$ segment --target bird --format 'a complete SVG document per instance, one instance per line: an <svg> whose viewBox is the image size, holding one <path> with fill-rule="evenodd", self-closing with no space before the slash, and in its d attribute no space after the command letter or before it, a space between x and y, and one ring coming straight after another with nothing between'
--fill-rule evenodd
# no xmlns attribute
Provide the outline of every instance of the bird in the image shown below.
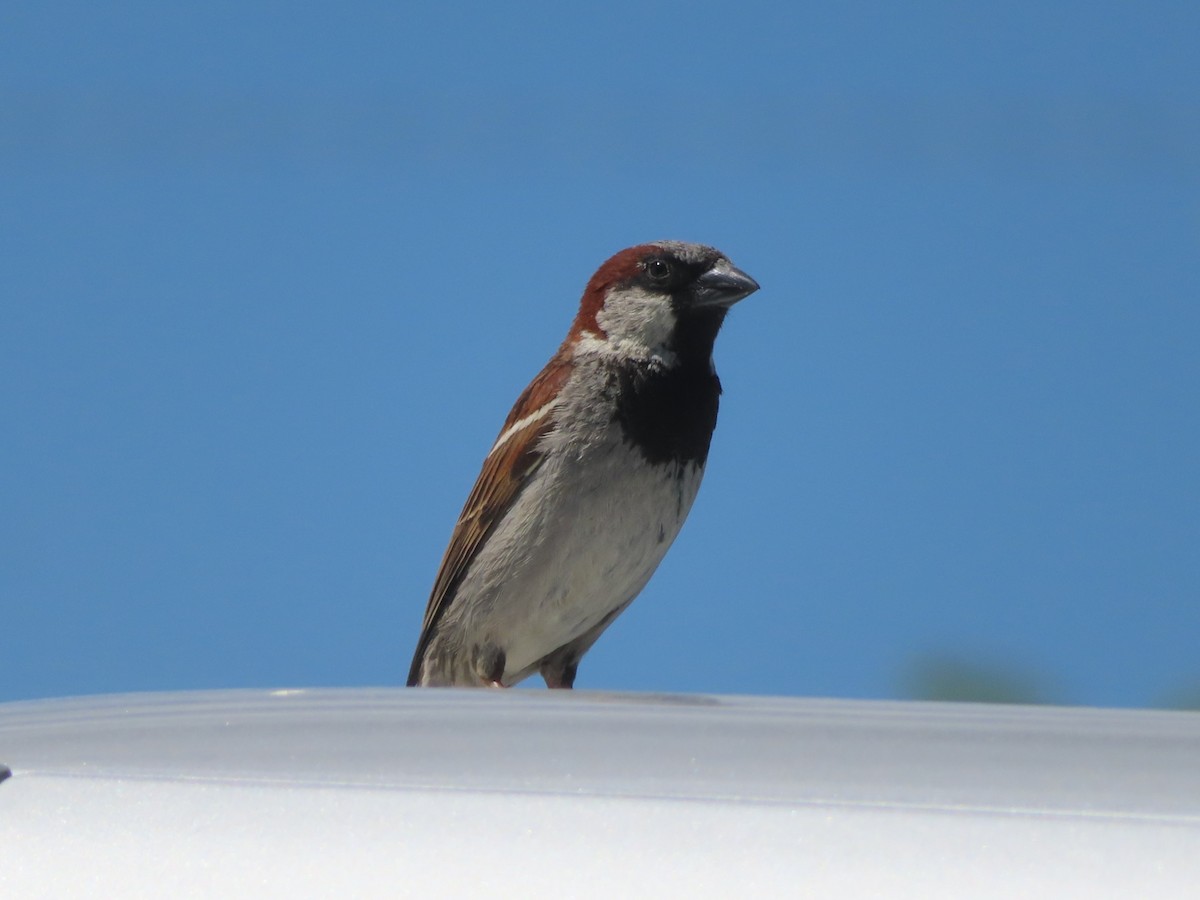
<svg viewBox="0 0 1200 900"><path fill-rule="evenodd" d="M409 686L510 687L538 672L548 688L572 689L581 658L646 585L679 532L697 494L706 465L722 388L713 363L714 342L730 308L760 286L714 247L666 240L629 247L608 258L588 281L569 331L555 354L519 396L486 457L452 533L428 601L407 682Z"/></svg>

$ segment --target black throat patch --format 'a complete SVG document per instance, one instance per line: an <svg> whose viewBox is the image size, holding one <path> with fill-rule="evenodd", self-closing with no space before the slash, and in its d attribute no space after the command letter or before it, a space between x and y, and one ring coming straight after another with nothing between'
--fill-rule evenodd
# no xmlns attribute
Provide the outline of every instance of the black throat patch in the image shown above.
<svg viewBox="0 0 1200 900"><path fill-rule="evenodd" d="M671 462L705 464L717 418L721 388L719 380L706 357L702 362L687 361L672 367L643 364L628 364L620 367L613 375L618 398L616 416L626 440L639 449L646 460L654 464Z"/></svg>
<svg viewBox="0 0 1200 900"><path fill-rule="evenodd" d="M690 462L704 466L717 419L721 384L713 368L712 355L715 340L725 317L724 308L701 310L690 309L686 300L676 304L677 319L669 348L673 363L632 362L622 365L614 375L618 387L616 419L621 425L625 439L638 448L649 463Z"/></svg>

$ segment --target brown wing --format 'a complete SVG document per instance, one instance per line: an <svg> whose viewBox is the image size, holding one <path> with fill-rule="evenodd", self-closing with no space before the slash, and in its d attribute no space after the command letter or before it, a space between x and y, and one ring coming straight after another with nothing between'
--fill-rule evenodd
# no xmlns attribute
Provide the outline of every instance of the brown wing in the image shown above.
<svg viewBox="0 0 1200 900"><path fill-rule="evenodd" d="M569 374L572 365L556 356L530 384L518 399L501 430L497 443L484 461L482 469L461 513L442 561L427 607L407 683L411 687L418 682L424 654L446 609L453 603L460 583L487 537L507 512L542 461L543 454L538 447L541 437L552 428L552 415L538 413L552 403Z"/></svg>

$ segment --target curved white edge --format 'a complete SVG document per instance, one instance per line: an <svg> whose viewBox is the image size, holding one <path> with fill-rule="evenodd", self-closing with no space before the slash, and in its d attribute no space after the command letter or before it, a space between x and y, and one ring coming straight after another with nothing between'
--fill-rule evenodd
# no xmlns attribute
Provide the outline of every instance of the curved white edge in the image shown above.
<svg viewBox="0 0 1200 900"><path fill-rule="evenodd" d="M570 896L674 894L745 896L766 892L841 897L1193 896L1200 873L1200 713L760 698L512 691L358 689L213 692L114 696L0 704L0 759L14 774L0 785L0 896L76 896L374 896L555 893Z"/></svg>

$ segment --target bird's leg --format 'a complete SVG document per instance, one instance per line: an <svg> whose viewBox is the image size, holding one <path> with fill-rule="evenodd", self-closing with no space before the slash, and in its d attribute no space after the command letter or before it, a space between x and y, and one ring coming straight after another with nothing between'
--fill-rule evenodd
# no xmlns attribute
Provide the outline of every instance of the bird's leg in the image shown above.
<svg viewBox="0 0 1200 900"><path fill-rule="evenodd" d="M576 676L578 665L577 658L567 663L561 659L545 660L540 667L540 672L548 689L573 689L573 684Z"/></svg>
<svg viewBox="0 0 1200 900"><path fill-rule="evenodd" d="M484 686L502 688L507 686L503 684L503 679L506 662L506 652L497 645L490 642L475 649L475 670Z"/></svg>

